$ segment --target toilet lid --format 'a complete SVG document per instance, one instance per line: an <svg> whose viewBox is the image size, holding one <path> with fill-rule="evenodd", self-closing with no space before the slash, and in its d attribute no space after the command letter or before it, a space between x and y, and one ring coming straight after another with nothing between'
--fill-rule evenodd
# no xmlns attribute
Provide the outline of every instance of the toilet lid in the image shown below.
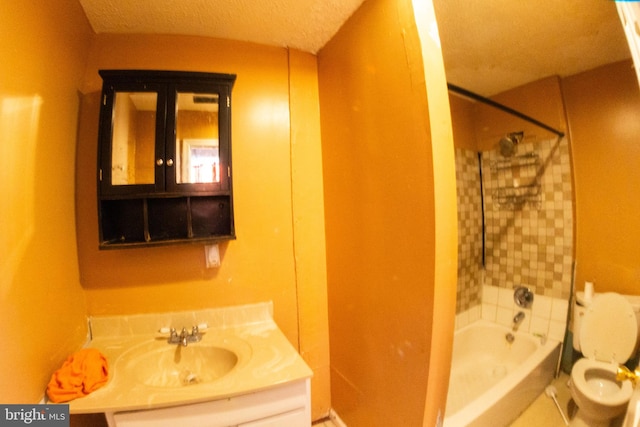
<svg viewBox="0 0 640 427"><path fill-rule="evenodd" d="M624 363L629 359L636 343L638 328L635 314L631 305L623 296L613 293L605 293L595 297L591 305L586 311L582 321L580 336L581 347L584 357L604 362L611 362Z"/></svg>

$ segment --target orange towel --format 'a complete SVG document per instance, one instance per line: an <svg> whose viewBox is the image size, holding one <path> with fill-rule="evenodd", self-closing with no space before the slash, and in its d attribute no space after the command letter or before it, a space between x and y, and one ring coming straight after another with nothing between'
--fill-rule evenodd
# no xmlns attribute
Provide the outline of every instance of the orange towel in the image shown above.
<svg viewBox="0 0 640 427"><path fill-rule="evenodd" d="M62 367L53 374L47 388L47 394L50 400L56 403L69 401L78 397L84 396L96 390L106 384L108 377L108 364L106 359L97 349L87 348L79 351L71 355L64 363Z"/></svg>

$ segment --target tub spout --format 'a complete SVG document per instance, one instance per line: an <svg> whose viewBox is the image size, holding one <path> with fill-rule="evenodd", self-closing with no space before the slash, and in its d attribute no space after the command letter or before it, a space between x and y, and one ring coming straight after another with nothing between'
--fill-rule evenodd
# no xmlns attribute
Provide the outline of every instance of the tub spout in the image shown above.
<svg viewBox="0 0 640 427"><path fill-rule="evenodd" d="M521 324L525 317L525 313L521 311L514 316L513 321L513 325L512 329L514 332L517 331L518 328L520 324Z"/></svg>

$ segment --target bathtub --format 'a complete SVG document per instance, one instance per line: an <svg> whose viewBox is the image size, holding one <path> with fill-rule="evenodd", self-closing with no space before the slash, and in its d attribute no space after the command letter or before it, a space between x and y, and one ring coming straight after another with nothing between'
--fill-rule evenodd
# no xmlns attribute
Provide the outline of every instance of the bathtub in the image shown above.
<svg viewBox="0 0 640 427"><path fill-rule="evenodd" d="M484 320L479 320L455 332L447 405L443 427L494 427L507 426L521 414L544 390L553 378L560 355L560 342L550 339L544 340L531 334L518 332L510 345L505 338L510 329Z"/></svg>

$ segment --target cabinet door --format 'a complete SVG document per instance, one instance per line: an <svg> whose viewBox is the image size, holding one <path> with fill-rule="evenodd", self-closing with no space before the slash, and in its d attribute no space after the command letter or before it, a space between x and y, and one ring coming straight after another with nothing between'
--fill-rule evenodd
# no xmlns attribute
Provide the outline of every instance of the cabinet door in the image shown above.
<svg viewBox="0 0 640 427"><path fill-rule="evenodd" d="M164 85L132 83L114 83L104 86L103 91L100 121L100 159L99 180L102 195L127 195L163 191L165 184L165 142L166 90Z"/></svg>
<svg viewBox="0 0 640 427"><path fill-rule="evenodd" d="M230 90L228 85L198 82L173 84L169 86L166 142L166 178L167 191L178 193L217 192L229 190L230 168Z"/></svg>
<svg viewBox="0 0 640 427"><path fill-rule="evenodd" d="M308 427L310 423L306 416L304 408L299 408L299 409L281 414L245 423L239 424L238 427L281 427L285 426L290 427Z"/></svg>

